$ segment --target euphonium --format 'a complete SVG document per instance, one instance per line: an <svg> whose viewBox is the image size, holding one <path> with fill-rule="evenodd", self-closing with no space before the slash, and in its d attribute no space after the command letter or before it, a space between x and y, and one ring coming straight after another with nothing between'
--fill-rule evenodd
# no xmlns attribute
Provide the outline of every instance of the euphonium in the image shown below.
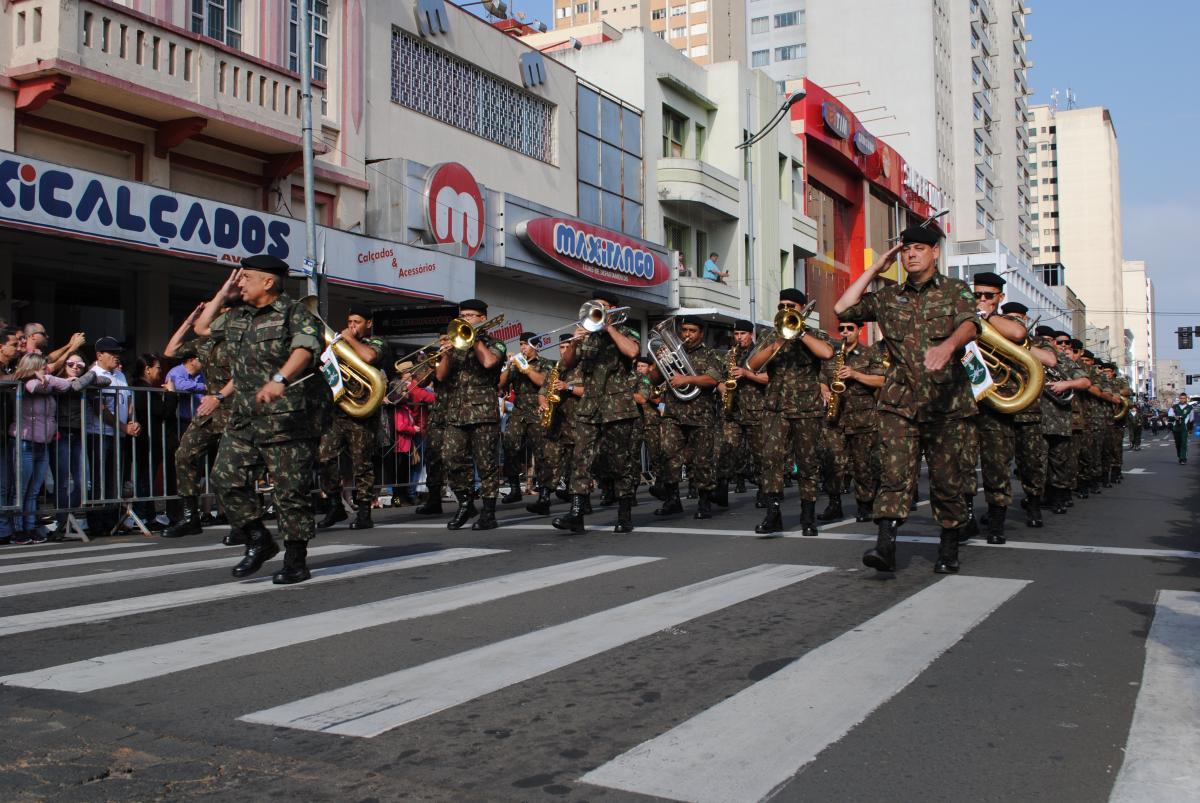
<svg viewBox="0 0 1200 803"><path fill-rule="evenodd" d="M1043 391L1044 371L1042 364L1034 357L1029 348L1012 342L985 320L980 319L981 331L977 343L994 382L981 399L999 413L1014 414L1025 409L1037 400ZM1009 396L1000 390L1011 378L1017 389Z"/></svg>
<svg viewBox="0 0 1200 803"><path fill-rule="evenodd" d="M674 330L674 317L665 320L653 327L647 342L648 353L675 396L682 401L688 401L697 397L702 389L694 385L685 385L679 388L669 384L673 376L694 376L696 372L690 362L685 347Z"/></svg>
<svg viewBox="0 0 1200 803"><path fill-rule="evenodd" d="M556 361L549 372L545 380L545 387L548 389L546 394L547 404L546 408L542 411L540 422L542 429L548 430L552 423L555 410L557 406L561 401L561 397L558 392L554 389L554 385L559 379L560 374L559 367L559 362Z"/></svg>
<svg viewBox="0 0 1200 803"><path fill-rule="evenodd" d="M385 374L361 358L352 346L344 340L316 313L318 298L314 294L300 300L323 325L325 343L330 347L337 359L345 393L338 398L336 403L347 415L357 418L364 418L375 413L387 392L387 382Z"/></svg>
<svg viewBox="0 0 1200 803"><path fill-rule="evenodd" d="M840 413L840 400L847 388L845 381L838 378L838 374L845 364L845 355L846 345L844 339L835 355L833 370L833 378L829 385L831 394L826 413L826 420L831 423L836 421Z"/></svg>

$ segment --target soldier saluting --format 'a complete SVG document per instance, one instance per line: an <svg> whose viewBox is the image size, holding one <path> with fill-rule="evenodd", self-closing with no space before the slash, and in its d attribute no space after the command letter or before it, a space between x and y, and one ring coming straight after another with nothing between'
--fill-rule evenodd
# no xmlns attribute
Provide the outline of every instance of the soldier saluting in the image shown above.
<svg viewBox="0 0 1200 803"><path fill-rule="evenodd" d="M311 488L319 436L328 423L333 398L325 381L306 381L324 345L320 322L307 308L284 293L282 284L288 273L288 264L277 258L260 254L243 260L237 283L243 303L213 323L212 334L227 341L231 357L232 408L213 469L213 479L232 526L244 530L247 540L244 558L231 572L239 578L255 573L280 550L263 523L260 503L253 484L265 471L270 472L285 551L284 568L272 577L275 584L298 583L311 577L306 565L307 543L315 534Z"/></svg>

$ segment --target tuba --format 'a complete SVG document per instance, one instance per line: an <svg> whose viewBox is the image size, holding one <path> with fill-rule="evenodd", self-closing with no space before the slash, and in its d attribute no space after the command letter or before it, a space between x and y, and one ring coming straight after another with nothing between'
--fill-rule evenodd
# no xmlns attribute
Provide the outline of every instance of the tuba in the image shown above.
<svg viewBox="0 0 1200 803"><path fill-rule="evenodd" d="M977 342L981 354L992 376L994 384L980 399L999 413L1014 414L1025 409L1035 402L1042 393L1044 384L1044 368L1027 347L1012 342L986 321L980 318L981 332ZM1003 394L1000 389L1011 379L1017 387L1011 395Z"/></svg>
<svg viewBox="0 0 1200 803"><path fill-rule="evenodd" d="M301 303L308 308L323 326L324 341L336 356L345 392L336 400L337 405L348 415L355 418L364 418L374 414L382 402L388 390L387 379L383 372L363 360L354 349L317 314L318 296L310 295L302 299Z"/></svg>
<svg viewBox="0 0 1200 803"><path fill-rule="evenodd" d="M647 342L648 352L674 395L681 401L689 401L697 397L701 392L701 388L691 385L676 387L670 384L670 379L676 376L694 376L695 372L681 340L676 334L674 328L674 317L665 320L653 327Z"/></svg>

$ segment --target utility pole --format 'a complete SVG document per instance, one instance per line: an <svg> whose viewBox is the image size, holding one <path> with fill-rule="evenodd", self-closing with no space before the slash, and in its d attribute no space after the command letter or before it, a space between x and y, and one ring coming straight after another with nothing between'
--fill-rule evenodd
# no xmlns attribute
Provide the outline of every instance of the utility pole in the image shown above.
<svg viewBox="0 0 1200 803"><path fill-rule="evenodd" d="M314 190L313 118L312 113L312 39L311 0L302 0L300 12L300 66L301 78L303 178L305 217L305 268L307 275L307 294L319 296L319 314L325 315L325 300L322 296L324 290L317 273L316 248L316 230Z"/></svg>

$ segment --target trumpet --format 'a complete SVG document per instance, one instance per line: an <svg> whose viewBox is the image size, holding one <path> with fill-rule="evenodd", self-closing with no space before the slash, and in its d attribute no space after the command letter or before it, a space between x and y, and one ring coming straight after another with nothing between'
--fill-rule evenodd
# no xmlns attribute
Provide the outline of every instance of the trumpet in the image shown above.
<svg viewBox="0 0 1200 803"><path fill-rule="evenodd" d="M355 418L364 418L373 414L381 404L387 391L387 380L383 372L363 360L353 348L317 314L318 298L315 294L302 298L301 303L308 308L322 325L324 342L331 348L337 359L338 368L342 378L344 392L335 402L348 415Z"/></svg>
<svg viewBox="0 0 1200 803"><path fill-rule="evenodd" d="M607 308L601 302L588 300L580 308L578 326L586 330L590 333L599 331L610 325L616 325L622 323L627 319L630 308L626 307Z"/></svg>
<svg viewBox="0 0 1200 803"><path fill-rule="evenodd" d="M674 330L674 317L661 321L653 328L647 342L648 353L663 376L674 395L681 401L689 401L697 397L701 392L701 388L690 384L679 387L670 384L670 380L676 376L694 376L696 372L691 364L684 346Z"/></svg>
<svg viewBox="0 0 1200 803"><path fill-rule="evenodd" d="M791 341L802 335L808 327L805 322L817 303L815 299L810 301L800 310L789 308L778 311L773 320L773 337L770 333L759 340L750 353L747 360L747 366L758 352L776 342L776 340ZM757 369L761 371L773 359L778 349Z"/></svg>

